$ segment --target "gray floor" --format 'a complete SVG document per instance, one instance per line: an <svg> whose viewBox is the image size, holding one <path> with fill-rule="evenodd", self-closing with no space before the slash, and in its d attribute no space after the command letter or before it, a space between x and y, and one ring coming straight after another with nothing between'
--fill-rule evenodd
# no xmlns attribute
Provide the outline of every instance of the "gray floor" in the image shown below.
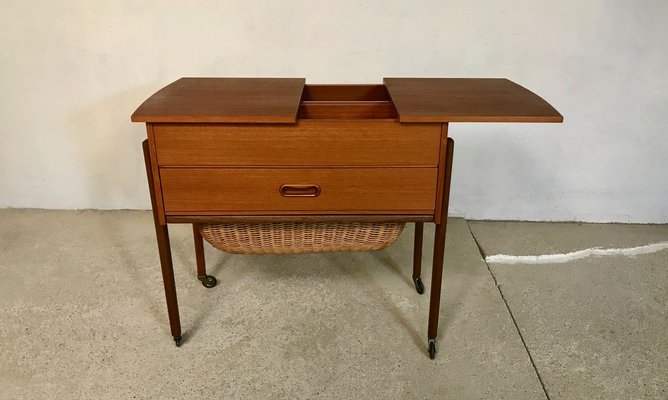
<svg viewBox="0 0 668 400"><path fill-rule="evenodd" d="M389 249L371 253L340 253L294 256L236 256L206 248L209 270L220 282L214 289L205 289L194 277L194 260L190 227L182 225L171 227L174 262L185 344L175 349L169 332L151 216L148 212L0 210L0 337L4 339L0 359L0 399L63 398L172 398L473 399L499 398L512 399L666 399L668 363L668 250L637 256L591 257L563 264L486 264L482 254L534 255L565 252L592 247L630 247L668 240L668 226L504 223L451 220L448 233L437 360L431 361L426 353L428 293L418 295L411 286L412 226ZM426 227L423 279L428 283L433 229Z"/></svg>

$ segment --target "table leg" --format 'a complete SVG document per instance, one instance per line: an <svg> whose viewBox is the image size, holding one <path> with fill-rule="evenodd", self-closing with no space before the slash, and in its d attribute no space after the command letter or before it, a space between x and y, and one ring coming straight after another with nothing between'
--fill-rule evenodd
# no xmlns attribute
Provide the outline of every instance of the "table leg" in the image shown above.
<svg viewBox="0 0 668 400"><path fill-rule="evenodd" d="M171 253L168 228L166 224L162 225L159 222L158 213L153 182L153 176L147 139L142 144L144 155L153 213L161 267L171 332L177 347L180 346L182 338L178 306Z"/></svg>
<svg viewBox="0 0 668 400"><path fill-rule="evenodd" d="M447 138L445 182L443 186L442 209L441 215L442 219L441 224L436 224L435 233L432 276L431 285L429 314L428 335L429 354L431 359L435 359L436 347L435 342L437 336L440 306L442 276L447 224L448 207L452 168L452 162L454 147L454 142L451 138Z"/></svg>
<svg viewBox="0 0 668 400"><path fill-rule="evenodd" d="M203 239L199 228L200 228L199 224L193 224L193 233L195 253L196 257L197 273L197 277L202 283L206 288L211 288L215 286L217 282L216 278L210 275L207 275L206 270L205 258L203 244Z"/></svg>
<svg viewBox="0 0 668 400"><path fill-rule="evenodd" d="M416 222L415 225L414 243L413 262L413 272L412 277L415 285L416 291L420 294L424 294L424 287L423 283L421 279L421 263L422 253L423 231L423 222Z"/></svg>

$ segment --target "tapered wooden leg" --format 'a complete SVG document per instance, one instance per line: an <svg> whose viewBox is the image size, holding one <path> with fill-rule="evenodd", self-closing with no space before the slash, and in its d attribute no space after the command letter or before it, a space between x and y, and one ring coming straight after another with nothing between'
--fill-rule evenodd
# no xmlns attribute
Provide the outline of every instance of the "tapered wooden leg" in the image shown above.
<svg viewBox="0 0 668 400"><path fill-rule="evenodd" d="M195 253L196 257L197 273L198 278L206 275L205 259L203 245L203 239L199 230L199 224L193 224L193 233Z"/></svg>
<svg viewBox="0 0 668 400"><path fill-rule="evenodd" d="M435 357L436 349L435 343L437 335L439 318L442 276L446 235L449 198L452 168L452 162L454 147L454 142L451 138L447 138L445 182L443 189L441 223L436 225L434 247L432 277L431 286L428 331L428 336L429 354L432 359Z"/></svg>
<svg viewBox="0 0 668 400"><path fill-rule="evenodd" d="M424 294L424 287L423 283L421 279L421 263L422 253L423 231L423 222L416 222L415 225L414 243L413 262L413 273L412 278L415 285L416 291L420 294Z"/></svg>
<svg viewBox="0 0 668 400"><path fill-rule="evenodd" d="M168 229L167 225L161 225L159 221L155 195L149 149L147 139L142 144L145 161L149 189L151 200L160 260L166 300L171 332L177 347L181 345L181 330L178 306L171 253Z"/></svg>
<svg viewBox="0 0 668 400"><path fill-rule="evenodd" d="M198 224L193 224L193 234L197 268L197 277L202 283L205 287L210 288L214 287L216 285L217 281L215 277L207 275L206 271L205 258L203 244L203 239L199 229L200 228Z"/></svg>
<svg viewBox="0 0 668 400"><path fill-rule="evenodd" d="M181 345L181 329L178 305L171 254L168 230L167 225L159 225L156 219L156 233L158 240L158 245L160 257L163 281L166 299L171 332L177 347Z"/></svg>

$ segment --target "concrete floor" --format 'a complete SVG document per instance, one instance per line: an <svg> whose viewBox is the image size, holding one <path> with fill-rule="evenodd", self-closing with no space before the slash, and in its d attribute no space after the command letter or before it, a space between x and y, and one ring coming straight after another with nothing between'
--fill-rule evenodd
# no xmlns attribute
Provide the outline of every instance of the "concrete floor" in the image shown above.
<svg viewBox="0 0 668 400"><path fill-rule="evenodd" d="M634 257L622 256L591 257L563 264L487 264L480 253L525 255L564 252L591 247L629 247L668 240L668 226L549 224L471 222L453 218L449 224L437 358L431 361L425 353L429 286L422 297L415 292L411 284L412 226L388 249L371 253L339 253L293 256L242 256L226 254L205 246L209 270L220 282L214 289L206 289L195 279L191 229L184 225L171 226L173 256L185 343L179 348L174 347L169 331L151 215L147 212L0 210L0 336L4 341L0 357L0 399L144 398L371 399L585 399L666 399L668 363L668 249ZM429 283L433 228L426 226L423 279Z"/></svg>

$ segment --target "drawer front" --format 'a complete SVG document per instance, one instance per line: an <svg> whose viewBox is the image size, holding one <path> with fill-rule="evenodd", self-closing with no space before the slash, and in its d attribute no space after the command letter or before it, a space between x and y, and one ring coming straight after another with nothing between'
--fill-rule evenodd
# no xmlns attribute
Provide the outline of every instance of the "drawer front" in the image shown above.
<svg viewBox="0 0 668 400"><path fill-rule="evenodd" d="M409 166L437 166L439 156L441 124L402 124L392 121L372 121L301 121L295 124L153 124L153 131L156 145L158 166L302 166L306 165L335 166L373 166L380 165Z"/></svg>
<svg viewBox="0 0 668 400"><path fill-rule="evenodd" d="M292 213L311 214L432 214L435 208L437 168L316 168L312 169L250 168L160 168L164 206L167 215L256 214L288 214Z"/></svg>

